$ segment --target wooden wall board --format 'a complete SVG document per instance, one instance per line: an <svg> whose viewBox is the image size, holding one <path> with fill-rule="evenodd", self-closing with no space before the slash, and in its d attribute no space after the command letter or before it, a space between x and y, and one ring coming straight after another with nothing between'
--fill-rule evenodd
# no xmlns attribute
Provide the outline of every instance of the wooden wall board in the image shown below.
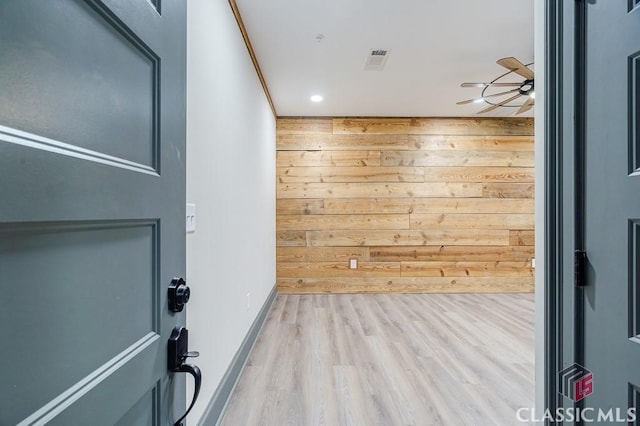
<svg viewBox="0 0 640 426"><path fill-rule="evenodd" d="M412 230L384 230L370 229L368 230L342 230L320 231L307 231L307 245L312 246L376 246L381 245L394 246L420 246L429 245L433 246L450 245L510 245L510 230L475 230L471 232L467 230L438 230L434 229Z"/></svg>
<svg viewBox="0 0 640 426"><path fill-rule="evenodd" d="M468 166L521 167L533 167L534 163L534 153L527 151L444 151L382 151L379 161L382 166L417 166L440 167L448 167L453 165Z"/></svg>
<svg viewBox="0 0 640 426"><path fill-rule="evenodd" d="M276 259L279 264L283 262L317 262L340 261L348 261L351 259L357 259L360 261L370 261L369 247L277 247L276 252Z"/></svg>
<svg viewBox="0 0 640 426"><path fill-rule="evenodd" d="M407 134L436 135L476 135L481 136L494 135L534 135L533 120L526 118L359 118L333 118L333 134Z"/></svg>
<svg viewBox="0 0 640 426"><path fill-rule="evenodd" d="M534 183L484 183L482 191L483 197L492 198L534 198Z"/></svg>
<svg viewBox="0 0 640 426"><path fill-rule="evenodd" d="M428 277L463 277L467 276L474 277L533 277L533 272L530 262L525 261L515 262L504 261L488 262L452 261L448 262L436 261L401 261L401 276Z"/></svg>
<svg viewBox="0 0 640 426"><path fill-rule="evenodd" d="M414 214L410 214L410 229L471 229L518 229L525 230L534 228L534 214L495 213L491 214L474 213L468 214L450 213Z"/></svg>
<svg viewBox="0 0 640 426"><path fill-rule="evenodd" d="M401 213L480 213L484 214L503 213L532 213L534 209L534 200L529 198L520 198L512 199L502 198L498 199L488 198L424 198L406 197L404 198L364 198L330 199L323 200L323 212L327 214L378 214ZM283 202L288 200L277 200Z"/></svg>
<svg viewBox="0 0 640 426"><path fill-rule="evenodd" d="M277 167L276 173L278 183L299 182L335 182L339 183L358 182L425 182L425 167L378 167L374 166L364 167L344 167L322 166L316 166L314 167ZM467 181L458 179L451 182ZM444 179L437 179L438 182Z"/></svg>
<svg viewBox="0 0 640 426"><path fill-rule="evenodd" d="M391 230L405 230L410 228L410 218L408 214L360 215L336 215L320 214L318 215L281 215L277 216L276 223L278 230L323 230L327 229L336 230L345 230L364 229L369 230L373 228ZM521 226L522 230L527 227Z"/></svg>
<svg viewBox="0 0 640 426"><path fill-rule="evenodd" d="M284 134L278 133L276 140L276 149L279 151L307 151L314 150L323 151L354 150L402 150L414 149L415 141L410 144L408 135L365 135L351 134L341 135L311 134L307 133L303 134Z"/></svg>
<svg viewBox="0 0 640 426"><path fill-rule="evenodd" d="M415 150L427 150L444 151L448 150L469 151L534 151L533 144L534 140L533 136L467 136L435 135L408 135L407 138L408 149ZM389 148L399 150L402 148Z"/></svg>
<svg viewBox="0 0 640 426"><path fill-rule="evenodd" d="M460 246L444 245L442 246L428 246L414 247L406 246L402 247L384 246L374 246L368 247L371 261L497 261L525 261L530 264L535 252L533 246L522 246L518 245L500 246Z"/></svg>
<svg viewBox="0 0 640 426"><path fill-rule="evenodd" d="M325 201L322 199L276 199L276 215L303 214L323 214L325 210L324 207Z"/></svg>
<svg viewBox="0 0 640 426"><path fill-rule="evenodd" d="M426 167L422 173L423 181L430 182L437 182L441 181L452 182L491 182L534 183L534 171L532 167Z"/></svg>
<svg viewBox="0 0 640 426"><path fill-rule="evenodd" d="M460 183L439 182L427 183L376 183L349 182L345 183L277 183L276 188L278 199L289 198L402 198L427 197L455 197L470 198L483 196L483 184L478 182ZM522 188L520 193L523 197L527 188ZM528 190L532 191L532 185L529 186Z"/></svg>
<svg viewBox="0 0 640 426"><path fill-rule="evenodd" d="M295 294L300 293L526 293L533 292L534 284L534 279L530 277L406 277L389 278L376 277L346 278L277 278L278 291L284 294L291 293Z"/></svg>
<svg viewBox="0 0 640 426"><path fill-rule="evenodd" d="M282 118L277 120L276 186L277 190L277 274L279 291L283 293L460 292L533 292L534 222L534 151L533 120L526 118ZM350 259L358 259L358 269L349 269Z"/></svg>

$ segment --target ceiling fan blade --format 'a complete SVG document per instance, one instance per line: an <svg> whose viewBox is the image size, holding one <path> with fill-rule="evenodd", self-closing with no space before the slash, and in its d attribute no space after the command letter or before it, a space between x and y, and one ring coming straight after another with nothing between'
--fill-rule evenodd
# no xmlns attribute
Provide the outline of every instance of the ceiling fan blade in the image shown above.
<svg viewBox="0 0 640 426"><path fill-rule="evenodd" d="M514 96L505 100L504 100L497 104L493 105L478 112L478 114L480 114L492 111L513 101L522 96L524 96L523 95L519 93Z"/></svg>
<svg viewBox="0 0 640 426"><path fill-rule="evenodd" d="M518 87L522 85L522 83L518 83L514 82L512 83L463 83L462 82L461 87L486 87L490 86L497 87Z"/></svg>
<svg viewBox="0 0 640 426"><path fill-rule="evenodd" d="M516 114L520 114L525 112L531 109L534 105L534 99L530 97L528 97L528 98L524 103L518 110L516 113Z"/></svg>
<svg viewBox="0 0 640 426"><path fill-rule="evenodd" d="M524 64L517 59L513 57L508 57L497 60L497 64L498 64L522 76L527 79L534 79L534 72L531 70Z"/></svg>
<svg viewBox="0 0 640 426"><path fill-rule="evenodd" d="M511 90L494 94L487 95L483 97L470 99L468 100L457 102L457 105L461 105L483 100L483 99L491 97L495 97L500 96L518 91L520 89L513 89Z"/></svg>

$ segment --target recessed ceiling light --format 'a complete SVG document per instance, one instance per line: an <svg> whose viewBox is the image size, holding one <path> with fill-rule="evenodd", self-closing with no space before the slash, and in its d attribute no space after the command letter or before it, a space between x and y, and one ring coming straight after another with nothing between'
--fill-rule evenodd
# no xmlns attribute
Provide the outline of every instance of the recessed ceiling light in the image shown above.
<svg viewBox="0 0 640 426"><path fill-rule="evenodd" d="M310 98L311 101L314 102L322 102L323 100L323 96L319 95L312 95Z"/></svg>

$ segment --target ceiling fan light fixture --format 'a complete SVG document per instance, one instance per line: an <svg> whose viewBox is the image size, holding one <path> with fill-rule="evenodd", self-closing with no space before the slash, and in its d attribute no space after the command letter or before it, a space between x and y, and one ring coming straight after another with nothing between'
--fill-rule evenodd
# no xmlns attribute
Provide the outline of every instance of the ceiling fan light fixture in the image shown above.
<svg viewBox="0 0 640 426"><path fill-rule="evenodd" d="M488 82L484 83L462 83L460 87L477 87L482 89L479 97L457 102L458 106L473 103L487 103L489 106L476 113L481 114L491 112L498 108L518 108L516 115L529 111L534 106L535 98L535 76L534 72L530 67L533 63L526 64L513 57L507 57L498 60L497 64L507 69L509 71ZM524 78L524 81L511 81L512 76L517 75ZM502 91L497 87L513 87L513 89ZM524 102L517 105L517 101L524 97ZM512 94L514 94L506 99L502 98Z"/></svg>

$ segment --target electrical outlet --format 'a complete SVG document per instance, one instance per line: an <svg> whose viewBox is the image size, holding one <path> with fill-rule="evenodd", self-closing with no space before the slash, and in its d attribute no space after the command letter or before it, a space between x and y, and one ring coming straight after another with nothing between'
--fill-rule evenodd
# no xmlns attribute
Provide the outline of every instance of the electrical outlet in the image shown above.
<svg viewBox="0 0 640 426"><path fill-rule="evenodd" d="M249 311L251 307L251 294L250 292L246 294L246 310Z"/></svg>
<svg viewBox="0 0 640 426"><path fill-rule="evenodd" d="M536 265L535 258L532 258L531 263L532 268L534 268L535 270Z"/></svg>
<svg viewBox="0 0 640 426"><path fill-rule="evenodd" d="M357 269L358 267L358 259L350 259L350 263L349 265L350 269Z"/></svg>

